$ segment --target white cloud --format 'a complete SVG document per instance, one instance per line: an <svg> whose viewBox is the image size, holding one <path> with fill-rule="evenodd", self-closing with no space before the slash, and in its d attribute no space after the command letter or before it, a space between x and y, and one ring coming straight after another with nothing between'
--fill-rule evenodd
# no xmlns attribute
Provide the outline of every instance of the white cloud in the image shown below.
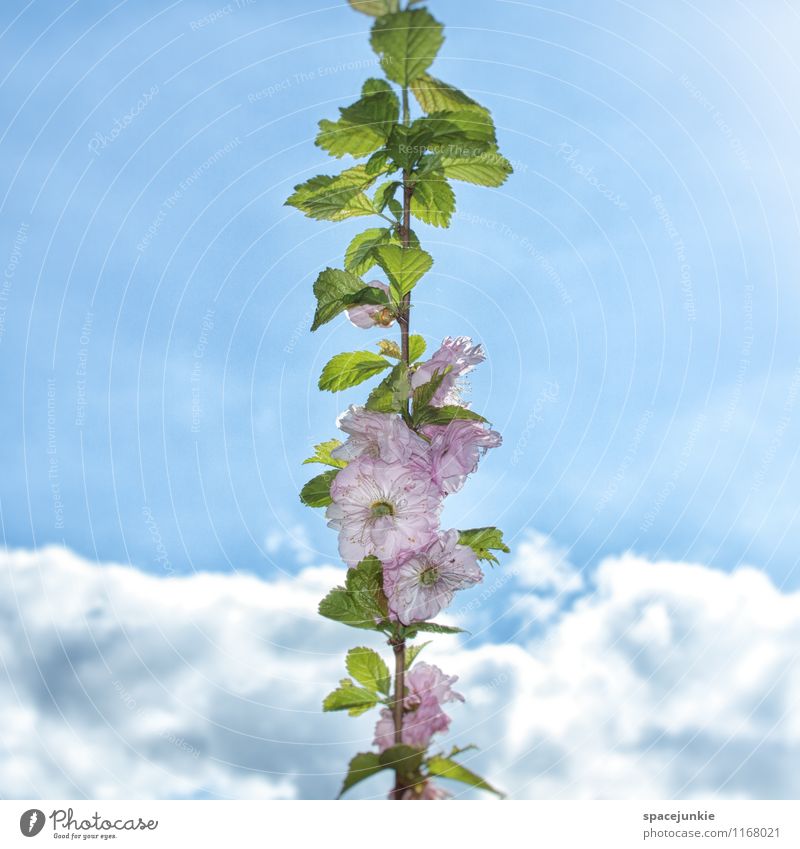
<svg viewBox="0 0 800 849"><path fill-rule="evenodd" d="M349 755L370 745L372 719L319 714L320 699L342 674L343 651L371 637L320 619L315 611L319 598L342 576L333 566L305 567L298 575L267 582L243 575L198 574L190 577L155 578L128 567L91 564L64 549L0 554L0 651L5 679L0 695L0 797L326 797L335 793ZM455 743L477 742L482 748L472 765L519 798L743 796L797 798L800 784L795 768L800 750L798 647L800 643L800 594L783 594L753 568L728 574L699 565L651 562L629 554L603 562L588 589L553 617L548 629L522 644L439 637L425 653L448 671L459 673L467 704L453 708ZM505 608L504 600L535 582L557 592L579 589L563 565L563 555L538 536L521 545L512 565L520 575L490 599L495 613ZM380 776L362 784L363 795L383 794L385 782Z"/></svg>

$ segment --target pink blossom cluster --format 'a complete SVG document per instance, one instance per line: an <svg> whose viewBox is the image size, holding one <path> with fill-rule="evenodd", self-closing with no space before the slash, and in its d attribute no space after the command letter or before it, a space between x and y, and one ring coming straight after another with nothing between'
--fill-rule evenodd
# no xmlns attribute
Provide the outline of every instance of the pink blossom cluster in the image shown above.
<svg viewBox="0 0 800 849"><path fill-rule="evenodd" d="M451 602L456 591L477 584L483 576L472 547L459 544L459 531L440 529L439 520L445 497L460 490L469 474L475 471L484 452L500 444L501 436L478 420L455 419L444 425L427 424L415 432L399 414L376 412L353 406L339 418L339 428L347 434L347 440L331 454L347 463L331 483L328 525L338 531L340 555L351 568L371 554L381 560L390 616L405 626L432 619ZM450 719L441 709L442 702L462 698L449 689L450 680L436 668L420 663L408 676L407 718L403 727L403 741L424 748L434 732L447 730ZM429 403L435 407L458 403L461 378L484 359L483 349L466 337L447 338L431 358L415 367L409 379L413 390L443 376ZM383 748L392 744L394 727L390 711L384 711L376 729L376 743ZM362 327L381 322L375 307L351 308L351 320Z"/></svg>
<svg viewBox="0 0 800 849"><path fill-rule="evenodd" d="M426 748L434 733L446 731L450 724L450 717L442 711L442 704L452 701L464 701L463 696L452 690L452 685L457 681L457 676L447 676L436 666L421 662L410 670L406 677L407 694L404 703L405 715L402 733L402 743L419 748ZM394 745L394 723L391 710L387 709L381 710L381 716L376 725L374 742L381 752Z"/></svg>

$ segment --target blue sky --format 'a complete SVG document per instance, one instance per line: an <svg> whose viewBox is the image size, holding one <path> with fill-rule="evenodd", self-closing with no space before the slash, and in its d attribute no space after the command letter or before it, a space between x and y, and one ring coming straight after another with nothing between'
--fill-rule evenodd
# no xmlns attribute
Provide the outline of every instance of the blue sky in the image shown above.
<svg viewBox="0 0 800 849"><path fill-rule="evenodd" d="M444 335L469 335L486 346L488 360L471 378L472 406L489 417L506 440L444 512L448 526L499 525L513 546L537 532L581 573L591 576L602 559L632 551L650 561L695 562L726 572L750 564L786 591L797 590L800 352L798 341L798 117L797 10L779 0L749 10L743 3L514 2L433 0L430 10L447 24L447 39L432 71L490 106L515 175L498 191L459 184L457 213L450 229L416 228L436 265L415 294L414 327L434 349ZM126 563L155 576L235 571L274 581L317 563L336 563L336 536L296 498L309 469L300 465L312 443L334 436L336 414L363 396L363 386L336 397L316 391L317 374L332 353L371 345L378 337L337 321L310 335L313 278L326 265L341 265L344 247L365 223L319 224L282 205L295 182L340 168L312 145L317 121L356 98L364 77L378 72L367 42L369 20L339 4L254 2L82 2L55 4L7 0L0 11L1 206L0 375L2 383L0 519L8 548L66 547L88 561ZM472 644L519 634L498 593Z"/></svg>
<svg viewBox="0 0 800 849"><path fill-rule="evenodd" d="M552 536L588 568L605 553L626 550L696 559L725 568L749 561L794 587L798 425L791 382L798 367L796 257L797 116L792 101L798 67L788 47L799 20L785 3L767 4L756 19L742 5L676 3L655 12L644 4L437 2L432 8L447 24L447 41L433 70L491 106L515 174L500 191L458 186L458 214L450 231L418 228L437 265L418 295L415 324L433 346L445 334L470 334L486 346L490 361L473 377L473 402L504 432L506 446L485 461L481 476L447 508L452 523L501 524L511 538L529 525ZM175 570L292 568L270 559L263 540L275 528L305 523L314 551L333 557L334 537L296 501L307 445L332 435L334 415L361 392L334 397L316 393L315 379L328 354L365 343L364 334L339 322L312 336L306 333L313 277L325 264L339 264L346 241L363 223L319 224L281 206L294 182L335 167L311 143L317 120L353 98L374 62L366 39L368 19L335 5L293 4L289 19L278 3L72 4L61 9L11 2L3 7L3 253L17 262L7 297L0 356L4 389L2 511L5 540L15 547L62 541L80 553L156 569L152 521ZM58 482L64 525L57 528L47 451L47 380L52 380ZM193 356L208 316L213 321L201 359ZM203 418L193 433L193 399ZM128 125L113 139L116 119Z"/></svg>

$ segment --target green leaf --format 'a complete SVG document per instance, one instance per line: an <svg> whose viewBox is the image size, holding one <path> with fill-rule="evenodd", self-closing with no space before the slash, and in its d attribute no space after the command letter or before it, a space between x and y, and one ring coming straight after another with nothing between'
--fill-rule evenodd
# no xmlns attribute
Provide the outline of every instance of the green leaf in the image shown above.
<svg viewBox="0 0 800 849"><path fill-rule="evenodd" d="M410 397L411 389L406 368L403 363L398 363L381 383L372 390L365 405L368 410L378 412L400 412L404 407L406 400Z"/></svg>
<svg viewBox="0 0 800 849"><path fill-rule="evenodd" d="M467 109L487 110L459 89L425 73L411 83L410 87L421 108L428 114L441 111L461 111Z"/></svg>
<svg viewBox="0 0 800 849"><path fill-rule="evenodd" d="M380 246L374 249L377 261L389 279L391 293L395 301L399 303L403 296L412 290L416 284L431 267L433 263L432 257L426 252L418 248L403 248L398 245L390 244Z"/></svg>
<svg viewBox="0 0 800 849"><path fill-rule="evenodd" d="M481 777L449 758L437 755L430 758L427 762L429 774L461 782L473 787L488 791L502 798L504 794L497 790Z"/></svg>
<svg viewBox="0 0 800 849"><path fill-rule="evenodd" d="M510 548L504 543L502 531L495 527L478 528L459 531L459 544L471 547L479 559L495 563L499 562L497 558L491 551L510 552Z"/></svg>
<svg viewBox="0 0 800 849"><path fill-rule="evenodd" d="M427 11L417 10L397 12L380 17L373 25L370 38L372 49L381 57L381 65L388 78L402 86L406 86L423 74L433 61L444 40L442 32L443 28Z"/></svg>
<svg viewBox="0 0 800 849"><path fill-rule="evenodd" d="M357 385L391 366L390 362L377 354L367 351L357 351L339 354L333 357L324 367L318 383L320 389L335 392Z"/></svg>
<svg viewBox="0 0 800 849"><path fill-rule="evenodd" d="M375 207L379 212L383 212L387 205L394 199L394 195L401 183L395 180L388 180L378 186L375 191L373 199L373 203Z"/></svg>
<svg viewBox="0 0 800 849"><path fill-rule="evenodd" d="M302 487L300 494L300 500L306 505L310 507L321 507L326 506L331 503L330 490L331 485L339 470L335 469L323 473L313 478Z"/></svg>
<svg viewBox="0 0 800 849"><path fill-rule="evenodd" d="M390 768L388 765L381 763L380 757L377 753L371 752L357 753L349 762L348 771L339 794L339 799L348 790L361 781L366 779L377 773Z"/></svg>
<svg viewBox="0 0 800 849"><path fill-rule="evenodd" d="M377 343L381 355L393 358L393 359L401 360L401 349L397 342L392 340L384 339Z"/></svg>
<svg viewBox="0 0 800 849"><path fill-rule="evenodd" d="M446 425L455 420L465 420L481 422L488 422L483 416L467 408L457 405L431 406L424 406L418 407L415 402L413 421L415 426L419 426L432 424L437 425Z"/></svg>
<svg viewBox="0 0 800 849"><path fill-rule="evenodd" d="M341 441L335 438L321 443L314 446L315 454L303 461L304 464L318 463L331 466L335 468L342 468L348 465L346 461L337 459L331 456L331 452L342 445Z"/></svg>
<svg viewBox="0 0 800 849"><path fill-rule="evenodd" d="M408 627L409 632L419 632L445 634L450 634L465 633L464 629L432 622L414 622Z"/></svg>
<svg viewBox="0 0 800 849"><path fill-rule="evenodd" d="M313 289L318 302L311 330L314 331L324 324L330 321L350 306L361 304L387 304L388 300L385 293L376 287L367 286L361 278L351 272L327 267L316 279Z"/></svg>
<svg viewBox="0 0 800 849"><path fill-rule="evenodd" d="M357 157L364 156L377 150L384 145L399 117L399 103L396 95L388 83L382 80L370 78L362 86L362 98L349 106L340 108L341 117L337 121L323 120L319 122L320 131L316 139L316 144L337 158L347 154ZM381 169L370 169L370 173L377 175Z"/></svg>
<svg viewBox="0 0 800 849"><path fill-rule="evenodd" d="M467 156L449 155L444 154L437 156L436 161L447 177L482 186L495 187L502 185L513 170L510 162L497 151L496 147L492 146L489 149L476 155Z"/></svg>
<svg viewBox="0 0 800 849"><path fill-rule="evenodd" d="M327 712L332 711L347 710L350 716L357 716L376 706L379 700L375 693L361 687L356 687L351 679L345 678L340 681L340 687L326 696L323 702L323 711Z"/></svg>
<svg viewBox="0 0 800 849"><path fill-rule="evenodd" d="M431 641L426 641L426 642L415 645L408 646L406 652L405 665L405 669L409 669L418 655L425 647L429 645Z"/></svg>
<svg viewBox="0 0 800 849"><path fill-rule="evenodd" d="M349 4L354 10L373 17L378 17L398 11L398 0L348 0Z"/></svg>
<svg viewBox="0 0 800 849"><path fill-rule="evenodd" d="M409 338L409 358L412 363L423 355L426 349L426 344L424 338L417 334L412 334ZM396 341L384 339L377 343L381 354L398 360L401 359L401 349Z"/></svg>
<svg viewBox="0 0 800 849"><path fill-rule="evenodd" d="M442 172L418 180L415 184L410 206L412 215L428 224L438 227L448 227L455 208L455 194Z"/></svg>
<svg viewBox="0 0 800 849"><path fill-rule="evenodd" d="M376 175L368 175L364 165L359 165L334 176L320 175L296 186L293 193L286 201L286 205L294 206L309 217L321 220L339 221L351 217L377 214L372 202L364 191L375 181Z"/></svg>
<svg viewBox="0 0 800 849"><path fill-rule="evenodd" d="M431 400L441 385L446 375L452 370L452 366L447 366L441 370L435 370L432 376L428 381L414 389L413 396L414 413L415 417L424 410L428 409Z"/></svg>
<svg viewBox="0 0 800 849"><path fill-rule="evenodd" d="M412 334L409 339L409 356L411 363L417 360L426 352L426 344L424 338L416 334Z"/></svg>
<svg viewBox="0 0 800 849"><path fill-rule="evenodd" d="M387 204L389 210L393 217L400 223L403 213L403 208L401 204L395 198L391 198Z"/></svg>
<svg viewBox="0 0 800 849"><path fill-rule="evenodd" d="M380 692L389 695L391 681L389 669L378 653L367 647L357 647L348 652L346 662L347 670L358 683L373 693Z"/></svg>
<svg viewBox="0 0 800 849"><path fill-rule="evenodd" d="M345 254L345 268L355 274L363 275L377 262L373 249L381 245L392 243L393 239L392 231L388 228L371 228L355 236L350 243Z"/></svg>
<svg viewBox="0 0 800 849"><path fill-rule="evenodd" d="M437 112L414 121L410 130L420 145L424 144L431 151L445 156L462 157L476 156L496 146L495 128L490 115L485 110L467 109L466 110Z"/></svg>
<svg viewBox="0 0 800 849"><path fill-rule="evenodd" d="M385 750L380 756L381 763L398 771L404 784L409 783L418 775L424 755L424 751L420 749L404 744L397 744Z"/></svg>
<svg viewBox="0 0 800 849"><path fill-rule="evenodd" d="M370 556L361 561L356 567L348 570L344 587L336 587L320 602L319 613L327 618L355 627L373 630L383 630L388 616L388 603L383 590L383 579L381 563L376 557Z"/></svg>

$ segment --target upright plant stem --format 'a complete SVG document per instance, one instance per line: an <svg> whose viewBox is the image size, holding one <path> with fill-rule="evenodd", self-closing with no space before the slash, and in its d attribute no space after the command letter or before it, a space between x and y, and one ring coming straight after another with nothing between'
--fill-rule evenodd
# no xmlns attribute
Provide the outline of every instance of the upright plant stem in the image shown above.
<svg viewBox="0 0 800 849"><path fill-rule="evenodd" d="M405 670L406 648L405 639L401 637L392 642L395 660L393 716L394 720L394 744L402 744L402 736L405 688ZM403 297L397 319L401 336L401 360L407 369L410 364L409 335L411 296L409 292ZM410 241L410 204L413 191L408 170L403 170L403 211L400 232L403 249L408 249ZM403 122L407 126L410 122L408 88L404 86L402 94ZM399 799L403 789L401 771L397 768L395 786L391 798ZM407 398L405 402L404 417L408 421L410 417L409 402Z"/></svg>

